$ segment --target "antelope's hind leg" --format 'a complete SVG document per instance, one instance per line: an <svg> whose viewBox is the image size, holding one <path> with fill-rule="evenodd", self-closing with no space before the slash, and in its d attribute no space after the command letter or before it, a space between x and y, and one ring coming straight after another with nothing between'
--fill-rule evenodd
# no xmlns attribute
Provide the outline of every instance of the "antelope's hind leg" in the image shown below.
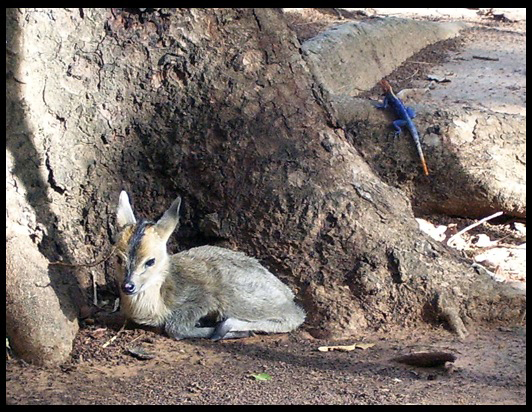
<svg viewBox="0 0 532 412"><path fill-rule="evenodd" d="M215 326L215 331L211 337L214 340L241 338L250 336L254 336L254 332L275 333L283 333L288 332L294 329L293 325L290 324L287 319L282 318L274 319L266 319L254 321L248 321L235 318L227 318Z"/></svg>
<svg viewBox="0 0 532 412"><path fill-rule="evenodd" d="M233 318L228 318L218 323L215 328L214 332L211 337L212 340L217 341L223 339L235 339L249 337L254 335L253 330L232 330L237 325L243 322Z"/></svg>

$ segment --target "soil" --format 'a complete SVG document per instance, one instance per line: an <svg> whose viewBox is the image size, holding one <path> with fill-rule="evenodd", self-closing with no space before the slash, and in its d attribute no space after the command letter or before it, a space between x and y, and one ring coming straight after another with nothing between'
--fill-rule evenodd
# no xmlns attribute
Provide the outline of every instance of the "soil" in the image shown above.
<svg viewBox="0 0 532 412"><path fill-rule="evenodd" d="M245 339L214 342L207 340L174 341L155 330L146 330L130 325L122 330L123 320L119 315L109 315L113 301L109 299L106 307L98 313L88 314L76 339L71 361L58 368L45 368L25 363L10 356L6 364L6 400L12 404L526 404L526 326L512 328L501 326L473 331L462 341L446 330L421 325L416 329L369 333L362 337L338 341L315 339L303 329L287 335L259 335ZM526 250L515 247L525 241L526 230L522 224L512 221L484 224L471 229L458 238L455 246L473 261L482 253L499 253L483 264L503 281L514 283L526 288ZM445 217L423 216L438 224L437 228L426 221L420 228L444 243L458 231L471 224L473 220ZM401 364L391 359L417 352L444 352L455 356L456 360L440 367L417 367ZM376 344L364 350L319 352L318 347L334 345L352 345L359 342ZM480 238L504 241L496 247L480 245ZM265 373L272 379L261 381L253 377Z"/></svg>
<svg viewBox="0 0 532 412"><path fill-rule="evenodd" d="M175 341L155 331L136 328L106 327L88 316L77 335L71 360L57 368L46 368L25 363L6 351L6 400L8 404L526 404L526 326L516 327L494 326L489 329L470 330L470 334L462 340L445 330L421 325L416 330L394 330L387 333L367 331L366 335L347 340L331 341L312 338L304 329L285 335L259 335L245 339L214 342L207 340ZM396 76L398 89L416 86L415 82L429 73L431 66L414 62L429 62L434 65L448 62L449 52L458 52L465 38L440 43L424 50L391 75L391 81ZM517 247L527 240L517 232L525 230L522 226L517 230L514 221L498 225L485 224L464 235L461 250L473 259L483 247L474 245L475 238L483 234L507 244L509 253L517 254ZM332 24L342 23L347 18L363 18L358 14L338 13L334 8L322 13L312 12L306 21L300 16L292 22L294 28L300 27L300 38L305 39ZM438 367L418 367L401 364L391 359L419 351L444 352L455 355L457 360ZM525 251L517 264L510 265L503 281L517 281L526 286ZM422 216L435 225L456 226L454 233L473 222L438 216ZM351 345L356 342L373 343L372 347L347 351L318 352L318 347L332 345ZM500 27L501 36L507 36L509 28L522 28L524 22L511 22L486 18L481 24ZM497 274L497 261L489 267ZM452 233L448 231L441 240L446 241ZM411 83L400 84L400 79L408 79ZM494 244L485 247L491 251L496 249ZM471 39L481 32L466 35ZM490 43L494 34L490 31Z"/></svg>
<svg viewBox="0 0 532 412"><path fill-rule="evenodd" d="M106 349L101 346L118 332L93 326L80 330L72 362L59 368L46 369L11 360L6 363L6 399L9 404L526 404L526 328L501 328L473 333L462 342L445 330L418 330L413 333L397 332L390 336L369 335L365 338L332 342L313 339L303 331L285 335L256 336L239 340L213 342L208 340L175 341L151 331L124 329ZM427 351L444 352L456 355L456 361L440 367L417 367L401 364L391 359L410 353ZM344 352L337 351L321 352L316 348L327 345L350 345L356 342L375 343L373 347ZM127 351L132 348L153 359L141 360Z"/></svg>

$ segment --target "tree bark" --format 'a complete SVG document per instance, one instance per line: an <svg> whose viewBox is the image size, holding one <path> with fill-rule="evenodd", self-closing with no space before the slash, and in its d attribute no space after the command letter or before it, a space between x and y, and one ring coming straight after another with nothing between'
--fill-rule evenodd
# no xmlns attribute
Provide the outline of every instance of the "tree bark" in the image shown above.
<svg viewBox="0 0 532 412"><path fill-rule="evenodd" d="M524 299L502 289L475 273L450 251L419 232L407 196L379 180L336 124L301 55L300 45L279 11L272 9L51 9L11 11L23 37L20 53L12 56L17 63L8 77L8 106L24 98L22 113L36 156L29 160L13 120L8 121L8 149L17 161L8 174L23 186L32 184L24 173L42 173L40 193L47 202L29 202L37 211L37 223L46 229L47 239L38 243L40 252L50 261L58 258L56 249L65 260L88 260L106 252L114 230L114 213L121 188L129 191L137 214L154 219L179 194L183 197L181 226L177 235L178 249L219 241L256 257L296 291L309 315L306 327L314 336L341 336L400 325L413 326L419 321L446 321L458 331L466 320L511 320L524 309ZM113 262L107 262L103 271L77 270L76 275L81 288L89 288L92 275L99 285L112 284ZM18 296L11 304L24 305L24 296ZM502 309L497 306L502 299L508 304Z"/></svg>

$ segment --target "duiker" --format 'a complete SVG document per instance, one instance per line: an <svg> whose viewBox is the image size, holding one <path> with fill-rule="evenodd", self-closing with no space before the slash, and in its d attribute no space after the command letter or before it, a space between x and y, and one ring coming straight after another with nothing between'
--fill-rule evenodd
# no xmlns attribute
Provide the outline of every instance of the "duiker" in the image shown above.
<svg viewBox="0 0 532 412"><path fill-rule="evenodd" d="M242 253L214 246L202 246L172 255L167 254L167 242L178 223L181 198L177 197L170 207L156 223L143 220L136 222L126 191L121 191L117 212L117 225L119 230L117 249L124 261L125 269L121 282L121 306L127 317L138 323L153 326L162 326L169 335L177 339L190 338L210 338L214 340L249 336L253 332L289 332L301 325L305 318L305 311L295 303L292 291L255 259ZM204 319L214 319L211 325L205 325Z"/></svg>

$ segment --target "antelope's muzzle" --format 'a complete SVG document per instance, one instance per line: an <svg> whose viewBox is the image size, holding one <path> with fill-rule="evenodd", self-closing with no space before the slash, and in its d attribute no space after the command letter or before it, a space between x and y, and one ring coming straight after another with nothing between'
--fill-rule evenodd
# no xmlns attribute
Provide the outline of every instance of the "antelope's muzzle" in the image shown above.
<svg viewBox="0 0 532 412"><path fill-rule="evenodd" d="M136 293L137 289L134 283L130 281L126 280L122 283L121 287L123 292L128 295L132 295L132 294Z"/></svg>

